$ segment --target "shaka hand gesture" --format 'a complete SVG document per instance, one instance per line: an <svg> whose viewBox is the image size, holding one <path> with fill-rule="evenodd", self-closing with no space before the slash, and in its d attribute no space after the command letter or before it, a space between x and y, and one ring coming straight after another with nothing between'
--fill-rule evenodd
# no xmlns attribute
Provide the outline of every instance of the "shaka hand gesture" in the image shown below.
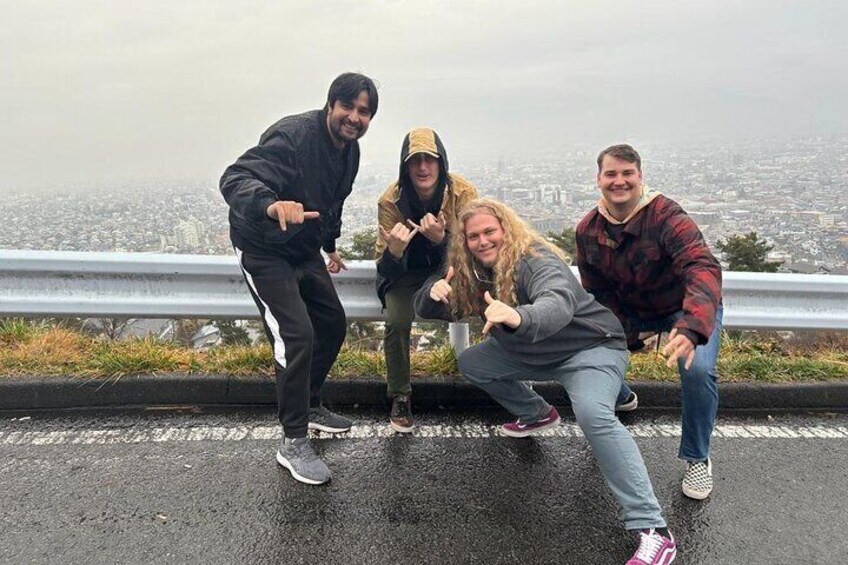
<svg viewBox="0 0 848 565"><path fill-rule="evenodd" d="M398 221L389 233L380 225L380 236L387 245L390 253L397 259L400 259L403 255L407 246L412 239L419 231L417 227L411 230L401 223Z"/></svg>
<svg viewBox="0 0 848 565"><path fill-rule="evenodd" d="M446 218L444 212L440 211L437 218L431 213L427 213L421 220L419 225L411 220L406 221L412 227L416 229L429 240L438 245L444 240L446 233Z"/></svg>
<svg viewBox="0 0 848 565"><path fill-rule="evenodd" d="M446 305L449 305L450 294L452 290L450 283L451 280L454 276L455 272L453 266L449 266L447 273L444 278L437 280L430 289L430 293L429 295L432 300L442 302Z"/></svg>
<svg viewBox="0 0 848 565"><path fill-rule="evenodd" d="M517 328L521 323L521 317L518 311L499 300L495 300L487 290L484 295L484 299L487 305L484 315L486 322L482 331L483 335L487 335L491 328L503 324L513 329Z"/></svg>

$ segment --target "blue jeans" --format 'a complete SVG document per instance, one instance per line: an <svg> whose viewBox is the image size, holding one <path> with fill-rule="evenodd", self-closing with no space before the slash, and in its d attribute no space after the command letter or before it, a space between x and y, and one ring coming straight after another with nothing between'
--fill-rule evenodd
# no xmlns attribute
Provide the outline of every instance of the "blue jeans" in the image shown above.
<svg viewBox="0 0 848 565"><path fill-rule="evenodd" d="M522 380L556 380L564 387L570 399L577 422L590 445L606 482L621 506L620 516L628 530L665 527L666 523L655 495L641 454L629 431L624 427L614 413L615 398L623 382L628 359L627 351L598 347L580 352L562 363L549 366L536 366L518 361L492 337L465 350L458 358L459 369L467 379L487 392L506 409L524 422L532 422L547 414L551 406Z"/></svg>
<svg viewBox="0 0 848 565"><path fill-rule="evenodd" d="M678 457L690 461L704 461L709 457L710 441L718 407L718 391L716 367L720 346L720 335L722 326L723 308L720 304L716 312L715 328L707 343L696 347L694 360L690 369L685 370L683 358L678 361L678 368L681 379L682 421L682 434ZM640 332L667 332L671 330L678 319L684 314L680 311L662 320L647 322L634 319L629 320L631 327ZM616 403L620 404L626 401L630 393L629 387L623 383Z"/></svg>

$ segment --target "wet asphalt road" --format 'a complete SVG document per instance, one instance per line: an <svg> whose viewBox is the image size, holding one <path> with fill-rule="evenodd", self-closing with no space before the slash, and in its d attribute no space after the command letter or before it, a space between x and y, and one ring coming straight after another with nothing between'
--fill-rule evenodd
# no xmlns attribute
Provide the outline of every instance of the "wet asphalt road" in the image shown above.
<svg viewBox="0 0 848 565"><path fill-rule="evenodd" d="M147 411L106 413L0 413L0 563L165 563L470 564L625 563L635 544L619 524L615 504L599 474L590 450L568 417L557 436L523 440L496 436L494 429L506 414L500 411L419 414L419 436L397 437L387 433L382 413L345 412L358 422L348 437L318 436L316 444L335 474L331 483L317 488L299 484L274 462L277 432L271 411ZM684 465L676 460L675 415L638 412L623 419L633 429L679 547L678 564L842 563L848 555L848 415L779 415L774 418L721 416L722 437L713 439L716 490L706 502L689 501L678 490Z"/></svg>

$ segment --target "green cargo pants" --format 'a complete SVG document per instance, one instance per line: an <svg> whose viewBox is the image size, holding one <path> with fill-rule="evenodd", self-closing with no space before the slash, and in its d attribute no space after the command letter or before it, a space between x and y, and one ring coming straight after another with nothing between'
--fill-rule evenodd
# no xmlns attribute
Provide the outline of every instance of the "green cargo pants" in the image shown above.
<svg viewBox="0 0 848 565"><path fill-rule="evenodd" d="M387 394L389 398L399 394L411 394L410 375L410 337L412 322L414 318L413 299L414 294L423 284L431 273L427 271L412 271L406 273L391 285L385 296L386 305L385 320L384 349L387 367Z"/></svg>

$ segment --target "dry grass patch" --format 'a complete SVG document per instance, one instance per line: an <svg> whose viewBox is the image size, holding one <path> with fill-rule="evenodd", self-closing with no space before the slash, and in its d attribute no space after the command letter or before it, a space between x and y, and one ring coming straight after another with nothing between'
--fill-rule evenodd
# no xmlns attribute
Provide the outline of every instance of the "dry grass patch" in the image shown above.
<svg viewBox="0 0 848 565"><path fill-rule="evenodd" d="M3 342L0 348L0 367L4 368L6 373L13 375L26 374L61 375L75 372L84 362L90 339L77 333L61 327L32 329L26 332L19 332L18 328L14 328L14 339L10 339L11 332L4 332L0 338Z"/></svg>
<svg viewBox="0 0 848 565"><path fill-rule="evenodd" d="M274 376L274 368L272 360L272 352L270 346L265 343L257 347L234 346L230 347L217 347L202 355L200 364L202 372L243 376L259 374L269 376Z"/></svg>
<svg viewBox="0 0 848 565"><path fill-rule="evenodd" d="M665 365L666 361L660 354L653 351L643 353L631 354L626 379L630 381L650 381L673 382L678 381L680 377L676 369L669 368Z"/></svg>
<svg viewBox="0 0 848 565"><path fill-rule="evenodd" d="M412 375L417 377L436 376L453 376L460 377L455 352L450 346L444 346L430 352L414 354L411 358L411 371Z"/></svg>
<svg viewBox="0 0 848 565"><path fill-rule="evenodd" d="M95 344L83 372L84 376L100 376L119 377L129 374L153 374L163 372L194 372L201 368L196 358L197 354L192 350L150 338L117 342L100 341Z"/></svg>
<svg viewBox="0 0 848 565"><path fill-rule="evenodd" d="M266 344L257 347L221 346L202 353L173 343L149 338L115 342L89 336L61 327L15 319L0 319L0 377L65 375L101 378L117 378L129 374L186 373L211 373L237 375L263 375L273 378L274 372L270 346ZM787 339L775 334L728 332L723 336L718 371L721 382L791 382L848 379L848 332L829 332ZM384 353L346 344L331 371L332 378L384 377L386 373ZM414 377L430 376L459 378L454 351L446 345L434 351L411 354L411 370ZM657 381L676 382L679 378L676 370L667 368L661 355L652 352L631 355L627 378L632 381Z"/></svg>
<svg viewBox="0 0 848 565"><path fill-rule="evenodd" d="M384 354L380 352L368 350L354 346L352 347L347 345L342 348L336 361L330 371L330 378L364 378L377 376L382 378L386 373L386 367Z"/></svg>

